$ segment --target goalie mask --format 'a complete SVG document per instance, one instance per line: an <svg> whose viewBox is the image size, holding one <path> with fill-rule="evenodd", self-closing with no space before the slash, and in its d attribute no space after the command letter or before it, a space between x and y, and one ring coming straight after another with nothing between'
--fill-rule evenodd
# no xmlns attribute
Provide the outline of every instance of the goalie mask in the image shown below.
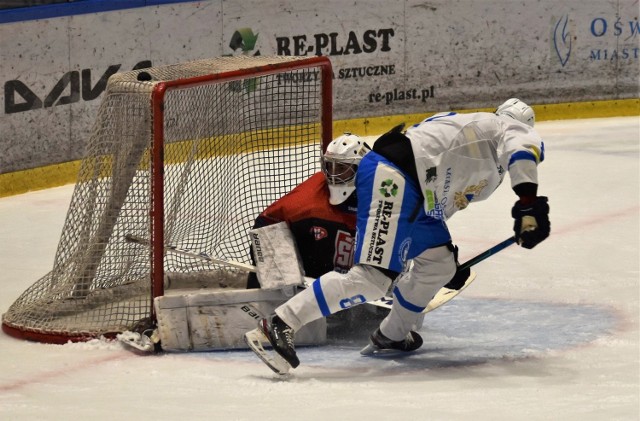
<svg viewBox="0 0 640 421"><path fill-rule="evenodd" d="M322 169L325 175L329 189L330 195L329 201L331 205L338 205L346 201L355 190L355 177L358 166L362 158L370 151L370 147L362 139L355 135L348 133L344 134L330 142L322 158Z"/></svg>
<svg viewBox="0 0 640 421"><path fill-rule="evenodd" d="M501 116L507 116L515 119L533 128L535 121L535 115L533 109L525 103L516 98L511 98L506 101L497 108L495 114Z"/></svg>

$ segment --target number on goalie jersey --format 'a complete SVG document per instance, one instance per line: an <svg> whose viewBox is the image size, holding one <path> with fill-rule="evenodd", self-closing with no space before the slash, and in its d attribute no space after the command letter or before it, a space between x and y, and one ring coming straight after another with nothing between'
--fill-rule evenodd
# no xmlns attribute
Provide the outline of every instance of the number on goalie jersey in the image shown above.
<svg viewBox="0 0 640 421"><path fill-rule="evenodd" d="M284 221L287 222L296 242L306 276L316 278L330 271L347 272L353 264L353 254L355 234L356 210L355 192L343 202L336 205L330 204L330 194L325 176L322 172L318 172L264 210L255 221L254 228L258 228ZM260 288L255 273L250 273L247 288Z"/></svg>

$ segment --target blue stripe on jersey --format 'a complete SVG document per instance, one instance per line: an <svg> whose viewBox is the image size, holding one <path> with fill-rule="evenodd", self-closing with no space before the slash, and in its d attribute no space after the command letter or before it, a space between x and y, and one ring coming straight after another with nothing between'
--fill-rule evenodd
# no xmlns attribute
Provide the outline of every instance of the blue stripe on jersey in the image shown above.
<svg viewBox="0 0 640 421"><path fill-rule="evenodd" d="M422 312L425 308L426 307L420 307L413 304L406 300L402 295L398 287L395 287L393 292L397 302L403 307L410 311L417 313L418 313Z"/></svg>
<svg viewBox="0 0 640 421"><path fill-rule="evenodd" d="M424 120L424 122L428 122L433 121L437 119L453 116L457 114L458 113L454 112L445 113L444 112L442 113L435 114L435 115Z"/></svg>
<svg viewBox="0 0 640 421"><path fill-rule="evenodd" d="M535 155L533 153L526 151L518 151L511 155L508 167L511 167L516 161L523 160L530 160L537 164L538 162Z"/></svg>
<svg viewBox="0 0 640 421"><path fill-rule="evenodd" d="M443 113L438 113L418 123L414 124L411 128L414 128L426 122L434 121L435 120L446 117L448 117L458 114L455 112L451 112L447 113L445 112L441 112Z"/></svg>
<svg viewBox="0 0 640 421"><path fill-rule="evenodd" d="M314 281L312 285L316 300L321 311L324 317L329 316L331 313L322 289L321 285L320 278L319 278Z"/></svg>

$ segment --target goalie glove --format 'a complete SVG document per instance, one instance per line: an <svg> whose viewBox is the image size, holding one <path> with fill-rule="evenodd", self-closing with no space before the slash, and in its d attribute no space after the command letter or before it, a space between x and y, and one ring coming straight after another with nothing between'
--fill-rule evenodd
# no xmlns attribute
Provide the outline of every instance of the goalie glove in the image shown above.
<svg viewBox="0 0 640 421"><path fill-rule="evenodd" d="M548 198L543 196L535 197L522 197L519 201L515 203L512 209L512 217L515 219L514 226L515 237L518 244L524 248L531 249L548 237L550 233L550 222L548 217L549 211Z"/></svg>

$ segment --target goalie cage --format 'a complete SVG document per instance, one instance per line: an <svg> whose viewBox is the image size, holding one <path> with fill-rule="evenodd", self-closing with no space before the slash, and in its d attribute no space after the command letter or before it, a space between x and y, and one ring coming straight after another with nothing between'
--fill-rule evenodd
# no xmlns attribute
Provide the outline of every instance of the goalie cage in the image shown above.
<svg viewBox="0 0 640 421"><path fill-rule="evenodd" d="M2 330L14 337L48 343L61 343L83 341L102 336L109 338L134 327L139 321L154 317L153 299L164 294L165 282L185 279L198 288L214 281L217 287L245 287L246 272L188 257L164 252L164 243L199 251L228 260L250 263L248 234L258 213L319 169L320 155L332 137L332 68L328 58L239 56L217 58L119 73L110 78L82 163L51 271L27 289L10 307L2 318ZM125 241L127 234L150 239L150 247Z"/></svg>

